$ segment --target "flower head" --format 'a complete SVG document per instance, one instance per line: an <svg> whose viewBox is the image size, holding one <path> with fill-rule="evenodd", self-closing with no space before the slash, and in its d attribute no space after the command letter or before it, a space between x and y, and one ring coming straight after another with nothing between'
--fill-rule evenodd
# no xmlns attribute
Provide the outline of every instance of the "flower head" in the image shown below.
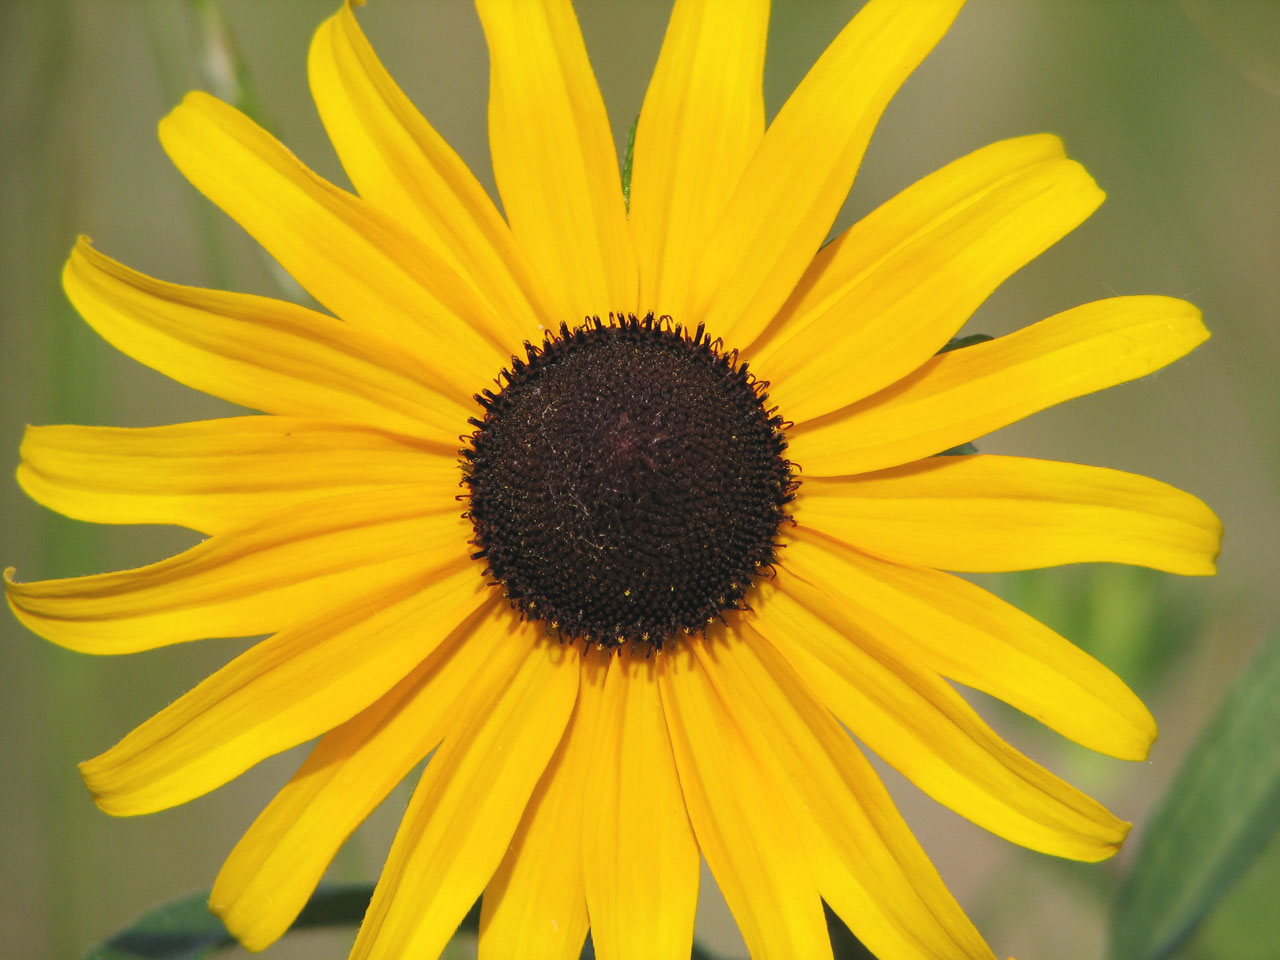
<svg viewBox="0 0 1280 960"><path fill-rule="evenodd" d="M829 957L823 900L882 958L991 958L991 952L946 890L847 729L931 796L991 831L1032 849L1085 861L1112 855L1128 825L1000 739L947 681L996 695L1084 746L1125 759L1143 758L1156 730L1149 713L1117 677L1066 640L953 572L1009 570L1088 561L1124 562L1191 575L1212 573L1219 524L1202 502L1157 481L1100 468L1003 456L939 454L1052 404L1153 372L1207 338L1195 307L1163 296L1117 297L1070 309L1000 339L943 350L995 286L1090 215L1103 195L1053 136L1023 136L974 151L909 188L823 246L881 110L947 29L960 0L871 0L836 38L766 129L761 86L768 8L766 0L677 0L637 127L629 208L624 200L613 138L569 0L477 0L491 55L490 141L504 215L382 68L347 4L316 32L308 68L320 114L356 192L324 182L238 110L193 93L160 124L162 145L193 184L244 226L330 313L266 298L183 287L144 277L79 242L63 274L68 297L107 341L179 381L266 414L142 429L41 426L28 432L18 479L37 501L84 521L181 524L209 537L168 561L99 576L6 585L15 615L40 635L77 651L120 654L206 637L269 635L81 769L100 807L119 816L158 811L213 790L264 758L319 736L312 753L237 844L214 885L211 906L252 950L286 931L343 841L404 776L430 754L356 942L355 957L435 957L482 893L481 957L576 957L589 927L602 958L688 957L702 856L706 859L755 957Z"/></svg>

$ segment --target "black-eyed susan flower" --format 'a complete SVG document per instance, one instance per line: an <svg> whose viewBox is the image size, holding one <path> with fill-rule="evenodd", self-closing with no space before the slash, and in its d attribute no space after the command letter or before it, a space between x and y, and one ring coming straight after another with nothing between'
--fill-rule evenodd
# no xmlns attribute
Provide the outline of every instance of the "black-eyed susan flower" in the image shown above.
<svg viewBox="0 0 1280 960"><path fill-rule="evenodd" d="M28 432L18 479L33 498L70 516L95 522L181 524L209 536L183 554L136 570L7 586L15 614L36 633L73 650L116 655L206 637L270 635L81 769L100 807L118 816L158 811L213 790L264 758L319 736L312 753L237 844L214 885L211 906L250 949L265 948L288 928L347 835L429 753L353 950L358 958L435 957L482 893L481 957L576 957L589 926L601 958L688 957L701 858L706 858L754 957L829 957L823 900L882 958L988 958L993 955L948 893L846 728L935 799L1013 843L1081 861L1112 855L1128 825L1000 739L947 681L996 695L1084 746L1124 759L1143 758L1156 732L1150 714L1118 678L1061 637L954 573L1109 560L1193 575L1212 573L1219 524L1199 500L1156 481L1107 469L1005 456L938 454L1047 406L1155 371L1206 339L1195 307L1160 296L1117 297L1077 307L988 342L939 353L996 285L1086 218L1104 196L1054 136L1029 136L984 147L925 178L822 246L884 104L950 25L960 0L872 0L835 39L766 129L761 92L767 1L677 0L637 127L628 209L609 125L569 0L477 0L491 55L490 141L504 218L468 170L388 77L346 6L316 32L308 64L315 101L356 193L326 183L233 107L194 93L160 124L162 145L193 184L246 228L330 313L259 297L176 286L140 275L80 242L64 271L68 297L111 344L183 383L267 414L140 429L45 426Z"/></svg>

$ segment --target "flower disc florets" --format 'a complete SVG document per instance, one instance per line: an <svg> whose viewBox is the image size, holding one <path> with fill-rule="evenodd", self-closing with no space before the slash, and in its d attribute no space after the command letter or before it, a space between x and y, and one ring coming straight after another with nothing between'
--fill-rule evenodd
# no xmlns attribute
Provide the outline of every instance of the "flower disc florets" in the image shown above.
<svg viewBox="0 0 1280 960"><path fill-rule="evenodd" d="M501 374L501 390L476 396L486 411L462 456L478 553L512 602L528 617L542 619L563 638L613 646L636 641L657 649L674 633L700 631L727 609L739 609L754 578L774 560L777 532L795 487L779 416L765 406L764 385L699 329L691 333L652 315L592 320L577 328L563 327Z"/></svg>

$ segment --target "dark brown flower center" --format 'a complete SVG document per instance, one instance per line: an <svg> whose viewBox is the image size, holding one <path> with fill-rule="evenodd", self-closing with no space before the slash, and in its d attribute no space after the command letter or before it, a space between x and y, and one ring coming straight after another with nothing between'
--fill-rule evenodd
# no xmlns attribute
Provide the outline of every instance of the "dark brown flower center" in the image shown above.
<svg viewBox="0 0 1280 960"><path fill-rule="evenodd" d="M753 579L774 560L776 535L795 487L780 420L765 404L767 396L734 354L725 354L699 329L693 333L651 316L592 320L575 330L564 327L502 373L502 389L476 396L485 410L463 458L478 556L523 615L545 621L562 639L614 646L633 641L659 648L674 633L699 631L726 610L740 608Z"/></svg>

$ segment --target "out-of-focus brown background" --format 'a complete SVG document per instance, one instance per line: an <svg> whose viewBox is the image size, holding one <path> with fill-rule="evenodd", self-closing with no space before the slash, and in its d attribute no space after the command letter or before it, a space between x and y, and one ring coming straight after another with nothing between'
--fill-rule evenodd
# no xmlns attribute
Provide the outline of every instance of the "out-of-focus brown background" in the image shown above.
<svg viewBox="0 0 1280 960"><path fill-rule="evenodd" d="M1151 761L1138 767L1096 758L988 703L978 704L1013 740L1139 824L1173 772L1188 742L1254 647L1280 623L1277 373L1280 333L1280 4L1257 0L972 0L953 30L887 110L840 225L931 170L991 140L1038 131L1058 132L1110 196L1091 221L1005 285L968 328L997 335L1081 302L1122 293L1167 293L1199 303L1215 338L1189 358L1146 380L1052 409L981 442L982 449L1114 466L1159 477L1202 496L1222 515L1227 531L1219 578L1195 581L1103 567L988 580L1101 656L1147 697L1163 728ZM60 292L59 269L78 232L129 265L174 281L280 294L268 264L244 233L185 184L160 151L154 125L187 88L212 85L226 70L200 38L208 4L163 0L4 0L0 10L0 560L26 578L83 574L149 562L192 542L181 530L93 527L59 518L27 501L10 478L24 422L144 425L220 416L232 408L174 384L111 349L78 320ZM71 959L154 903L209 885L234 841L300 759L295 751L182 808L140 819L114 820L96 810L79 781L74 762L96 754L245 646L218 640L114 659L93 659L51 647L8 620L0 622L0 916L5 956ZM1101 866L1066 863L1028 853L986 834L889 776L908 819L998 953L1036 960L1089 960L1103 956L1106 909L1126 855ZM486 141L487 60L477 19L464 0L374 0L359 16L387 65L420 107L492 188ZM224 0L225 12L270 125L310 165L345 184L307 92L305 58L310 35L338 0ZM579 15L620 142L639 108L670 5L656 0L579 0ZM859 4L854 0L776 0L766 79L771 114ZM1270 957L1261 918L1251 914L1280 880L1280 848L1273 843L1221 911L1184 950L1186 958ZM335 878L374 878L406 797L404 786L338 858ZM699 923L707 944L731 954L742 946L711 895ZM344 957L350 933L292 941L270 956Z"/></svg>

